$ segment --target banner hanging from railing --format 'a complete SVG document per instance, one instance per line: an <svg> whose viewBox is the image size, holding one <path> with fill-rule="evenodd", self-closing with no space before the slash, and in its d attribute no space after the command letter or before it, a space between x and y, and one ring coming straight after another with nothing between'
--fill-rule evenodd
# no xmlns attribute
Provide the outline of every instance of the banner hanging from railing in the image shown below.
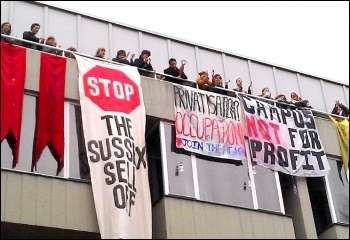
<svg viewBox="0 0 350 240"><path fill-rule="evenodd" d="M247 129L252 158L257 164L271 169L295 176L312 177L324 176L328 174L330 167L317 130L311 110L291 110L277 107L262 101L254 99L245 95L239 94L245 114L245 121Z"/></svg>
<svg viewBox="0 0 350 240"><path fill-rule="evenodd" d="M349 180L349 170L348 166L349 162L349 121L348 119L344 119L333 117L329 115L330 120L332 121L336 129L341 155L342 160L345 174L346 174L347 178L348 182ZM339 171L341 170L340 168Z"/></svg>
<svg viewBox="0 0 350 240"><path fill-rule="evenodd" d="M148 167L145 152L145 126L146 116L139 74L136 68L128 66L122 66L90 59L75 55L79 70L79 89L85 142L90 169L93 194L101 238L106 239L129 239L152 238L151 202L148 177Z"/></svg>
<svg viewBox="0 0 350 240"><path fill-rule="evenodd" d="M240 113L240 103L238 98L218 94L185 86L174 84L174 95L176 143L176 148L182 148L188 151L209 156L231 160L241 160L246 159L246 153Z"/></svg>

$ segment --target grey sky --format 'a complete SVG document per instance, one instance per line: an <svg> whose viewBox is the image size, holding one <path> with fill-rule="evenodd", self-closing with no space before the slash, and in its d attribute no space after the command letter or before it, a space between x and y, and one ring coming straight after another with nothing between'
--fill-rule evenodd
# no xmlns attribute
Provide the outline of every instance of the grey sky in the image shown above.
<svg viewBox="0 0 350 240"><path fill-rule="evenodd" d="M251 58L340 82L349 84L349 1L326 1L274 2L270 1L260 2L249 1L245 2L238 1L227 2L220 1L198 2L190 1L186 2L176 1L164 2L142 1L115 1L111 2L105 1L79 2L75 1L40 1L95 16L174 37L195 43L201 44Z"/></svg>

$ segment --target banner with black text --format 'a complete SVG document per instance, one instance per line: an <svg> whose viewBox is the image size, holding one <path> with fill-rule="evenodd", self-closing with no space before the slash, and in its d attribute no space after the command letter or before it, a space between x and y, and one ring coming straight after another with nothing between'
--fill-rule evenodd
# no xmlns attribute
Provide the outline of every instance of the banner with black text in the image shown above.
<svg viewBox="0 0 350 240"><path fill-rule="evenodd" d="M245 119L251 151L252 159L259 165L278 171L295 176L312 177L324 176L328 174L330 167L317 130L311 110L292 110L276 107L265 102L254 99L245 95L238 94L242 102L245 114Z"/></svg>
<svg viewBox="0 0 350 240"><path fill-rule="evenodd" d="M148 177L148 167L145 152L145 127L146 115L139 75L137 68L98 61L80 56L75 54L79 71L79 91L86 150L90 168L92 188L100 233L102 239L129 239L152 238L151 202Z"/></svg>
<svg viewBox="0 0 350 240"><path fill-rule="evenodd" d="M240 117L240 103L238 98L232 97L181 85L174 84L175 127L176 135L176 147L184 149L188 151L213 157L231 160L237 160L241 161L246 159L246 155L244 139L242 128L242 123Z"/></svg>

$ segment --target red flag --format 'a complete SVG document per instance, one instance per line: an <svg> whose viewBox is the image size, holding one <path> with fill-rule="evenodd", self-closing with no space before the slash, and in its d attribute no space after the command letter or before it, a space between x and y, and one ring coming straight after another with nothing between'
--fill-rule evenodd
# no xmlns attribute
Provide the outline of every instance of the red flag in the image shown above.
<svg viewBox="0 0 350 240"><path fill-rule="evenodd" d="M37 106L37 113L35 135L33 151L32 172L36 165L45 147L48 146L58 165L57 170L57 176L62 169L64 164L63 158L64 156L64 95L66 66L66 58L45 53L41 53L41 57L39 91Z"/></svg>
<svg viewBox="0 0 350 240"><path fill-rule="evenodd" d="M17 46L3 42L1 42L1 142L6 138L12 151L13 159L12 167L14 168L18 163L20 139L23 105L24 88L26 68L26 49L22 47Z"/></svg>

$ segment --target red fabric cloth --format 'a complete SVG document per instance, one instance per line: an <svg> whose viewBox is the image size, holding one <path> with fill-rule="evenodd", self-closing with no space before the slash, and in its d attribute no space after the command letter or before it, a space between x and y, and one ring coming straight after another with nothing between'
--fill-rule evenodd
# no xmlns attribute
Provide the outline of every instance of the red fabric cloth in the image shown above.
<svg viewBox="0 0 350 240"><path fill-rule="evenodd" d="M57 170L57 176L62 169L64 164L64 95L66 66L66 58L45 53L41 53L40 77L39 88L39 93L37 105L37 117L35 134L32 165L32 172L36 167L37 163L45 147L48 146L58 165Z"/></svg>
<svg viewBox="0 0 350 240"><path fill-rule="evenodd" d="M22 118L23 106L24 88L26 69L26 49L22 47L16 46L5 42L1 42L1 142L6 138L12 151L13 159L12 167L14 168L18 163L20 140Z"/></svg>

